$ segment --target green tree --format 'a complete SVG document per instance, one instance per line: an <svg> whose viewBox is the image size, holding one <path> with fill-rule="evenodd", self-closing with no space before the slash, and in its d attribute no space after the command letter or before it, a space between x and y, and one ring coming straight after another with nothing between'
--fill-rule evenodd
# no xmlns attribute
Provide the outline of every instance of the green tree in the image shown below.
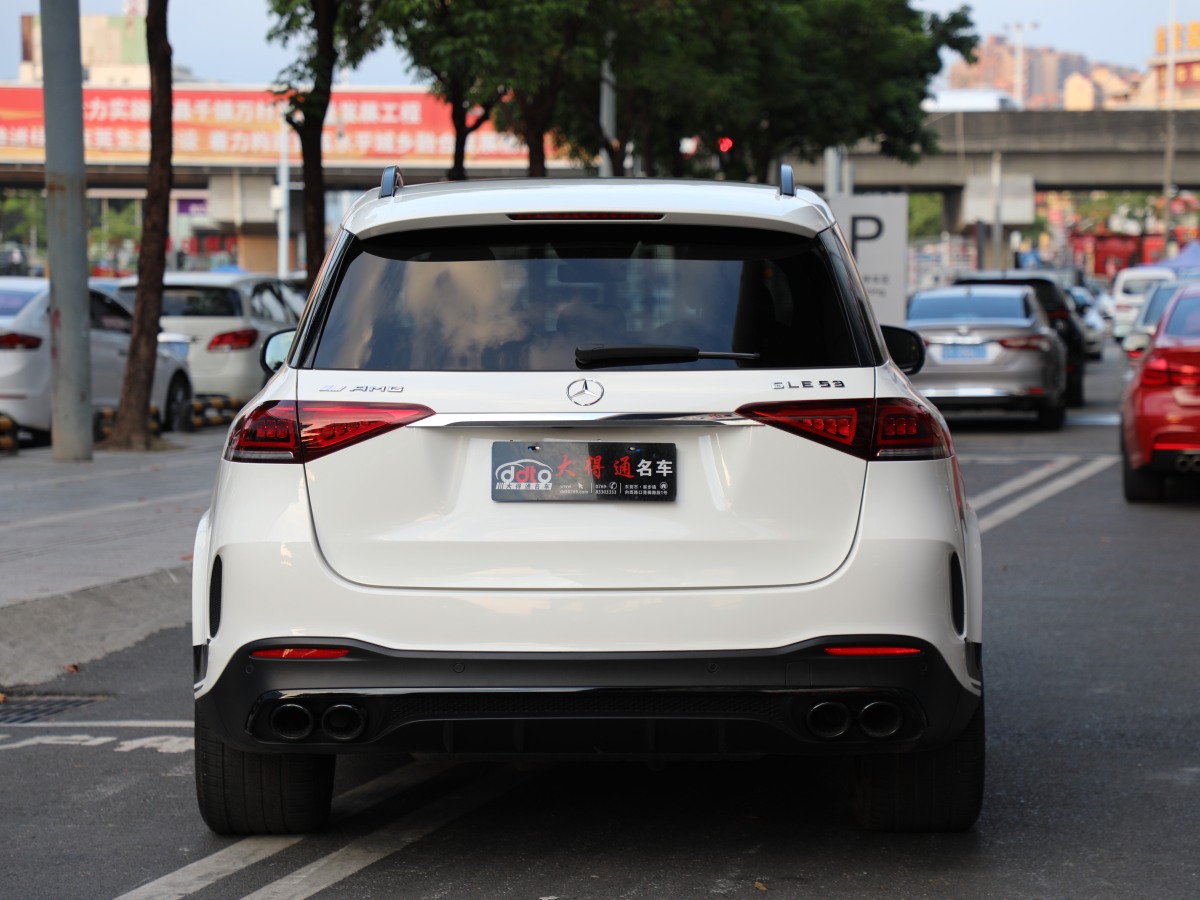
<svg viewBox="0 0 1200 900"><path fill-rule="evenodd" d="M42 190L4 188L0 190L0 241L12 241L28 246L33 256L38 256L45 242L46 228L46 203Z"/></svg>
<svg viewBox="0 0 1200 900"><path fill-rule="evenodd" d="M128 201L121 204L109 204L107 210L92 220L97 222L90 227L88 232L89 256L95 262L102 262L116 259L117 255L129 244L138 245L144 229L137 201Z"/></svg>
<svg viewBox="0 0 1200 900"><path fill-rule="evenodd" d="M911 193L909 197L909 239L932 238L940 237L944 230L944 196L939 193Z"/></svg>
<svg viewBox="0 0 1200 900"><path fill-rule="evenodd" d="M106 443L108 447L126 449L150 449L152 438L147 416L155 369L169 221L169 201L172 182L172 52L167 33L168 0L149 0L145 20L150 76L150 153L138 264L138 284L136 290L130 346L114 428Z"/></svg>
<svg viewBox="0 0 1200 900"><path fill-rule="evenodd" d="M325 188L322 157L322 136L330 103L335 71L339 65L352 69L370 52L382 44L388 33L382 24L380 0L270 0L270 9L276 19L267 37L286 46L295 41L302 45L300 57L278 75L276 93L283 103L285 119L297 135L301 146L305 241L308 285L314 281L326 251Z"/></svg>
<svg viewBox="0 0 1200 900"><path fill-rule="evenodd" d="M496 4L485 0L398 0L390 5L388 15L397 45L408 54L415 68L433 81L433 91L449 105L455 134L454 158L448 176L449 180L466 180L465 153L468 136L487 122L506 92L506 85L500 73L492 34L504 27L505 18L497 13Z"/></svg>
<svg viewBox="0 0 1200 900"><path fill-rule="evenodd" d="M529 151L528 175L538 177L546 176L546 140L557 129L560 99L567 83L583 72L599 73L601 40L593 27L599 0L502 0L495 5L505 24L489 35L495 49L498 71L503 73L509 89L506 101L497 108L496 121L501 128L515 134L523 140Z"/></svg>
<svg viewBox="0 0 1200 900"><path fill-rule="evenodd" d="M943 17L914 11L906 0L746 0L736 6L720 0L683 0L668 5L650 0L614 0L588 22L584 41L576 45L570 81L555 112L554 128L578 159L593 159L599 151L621 155L631 143L649 174L699 174L714 161L722 178L767 180L780 157L816 158L827 147L868 139L878 141L883 154L910 161L937 148L921 107L929 81L940 69L943 48L971 57L976 40L965 8ZM599 132L599 64L606 51L597 36L612 35L608 51L615 75L619 132L610 151ZM688 160L679 150L680 138L700 138L700 152ZM718 150L722 137L733 140L727 152Z"/></svg>

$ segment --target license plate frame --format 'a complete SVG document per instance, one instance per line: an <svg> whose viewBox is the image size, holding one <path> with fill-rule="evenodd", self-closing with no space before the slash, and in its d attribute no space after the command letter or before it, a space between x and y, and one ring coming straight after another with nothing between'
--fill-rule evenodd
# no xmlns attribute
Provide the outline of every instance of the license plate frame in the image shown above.
<svg viewBox="0 0 1200 900"><path fill-rule="evenodd" d="M496 441L492 443L491 496L495 502L673 502L676 498L678 481L677 448L675 443L598 441L551 441L536 443L513 441Z"/></svg>
<svg viewBox="0 0 1200 900"><path fill-rule="evenodd" d="M985 360L987 355L986 346L982 344L947 344L942 346L942 360L957 362L972 362Z"/></svg>

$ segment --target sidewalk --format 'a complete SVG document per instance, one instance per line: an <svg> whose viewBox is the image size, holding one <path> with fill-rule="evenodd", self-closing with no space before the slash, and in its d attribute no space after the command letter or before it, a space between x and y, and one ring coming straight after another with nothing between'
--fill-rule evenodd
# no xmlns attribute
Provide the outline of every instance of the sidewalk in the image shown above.
<svg viewBox="0 0 1200 900"><path fill-rule="evenodd" d="M189 621L191 555L196 526L209 501L226 429L217 428L166 436L175 449L136 453L97 451L92 462L55 462L49 448L31 449L0 460L0 687L48 680L60 672L63 664L85 662L129 645L156 630Z"/></svg>

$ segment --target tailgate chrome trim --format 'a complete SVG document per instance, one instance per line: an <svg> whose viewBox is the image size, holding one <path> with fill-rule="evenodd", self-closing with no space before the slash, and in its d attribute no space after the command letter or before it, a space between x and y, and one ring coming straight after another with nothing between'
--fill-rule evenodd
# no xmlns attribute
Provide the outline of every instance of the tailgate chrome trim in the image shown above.
<svg viewBox="0 0 1200 900"><path fill-rule="evenodd" d="M560 428L583 427L591 428L602 427L680 427L703 428L716 426L727 427L761 427L763 423L732 413L657 413L611 414L570 412L549 414L541 413L496 415L483 413L464 414L440 413L410 424L408 428L435 427L549 427Z"/></svg>

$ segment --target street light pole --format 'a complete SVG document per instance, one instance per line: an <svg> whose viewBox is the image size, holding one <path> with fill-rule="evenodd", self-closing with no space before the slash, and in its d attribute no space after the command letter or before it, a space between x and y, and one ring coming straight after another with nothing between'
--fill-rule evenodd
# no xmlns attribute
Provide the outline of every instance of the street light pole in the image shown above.
<svg viewBox="0 0 1200 900"><path fill-rule="evenodd" d="M1015 35L1014 82L1014 96L1018 109L1023 109L1025 105L1025 91L1024 32L1026 28L1035 29L1039 26L1037 22L1030 23L1016 23L1004 26L1006 30L1011 30Z"/></svg>
<svg viewBox="0 0 1200 900"><path fill-rule="evenodd" d="M87 461L93 458L93 420L91 379L90 326L86 234L86 177L84 149L80 16L78 0L40 0L46 142L45 181L47 200L47 238L50 268L50 312L52 453L54 461Z"/></svg>
<svg viewBox="0 0 1200 900"><path fill-rule="evenodd" d="M1171 207L1174 191L1174 164L1176 133L1175 109L1176 59L1176 0L1169 0L1168 9L1166 84L1166 136L1164 156L1163 211L1162 217L1164 240L1163 248L1165 258L1174 257L1174 242L1172 232L1172 214Z"/></svg>

